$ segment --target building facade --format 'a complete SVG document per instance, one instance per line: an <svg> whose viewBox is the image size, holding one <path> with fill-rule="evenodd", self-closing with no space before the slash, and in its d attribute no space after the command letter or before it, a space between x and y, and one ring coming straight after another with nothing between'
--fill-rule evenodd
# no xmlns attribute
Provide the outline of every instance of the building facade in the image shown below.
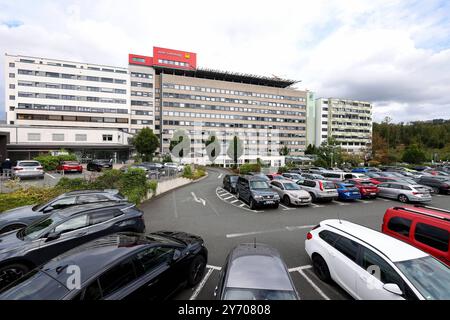
<svg viewBox="0 0 450 320"><path fill-rule="evenodd" d="M369 102L353 100L333 98L317 98L315 105L315 145L318 146L330 138L334 138L342 148L342 150L351 153L357 153L364 152L371 147L372 139L372 104Z"/></svg>

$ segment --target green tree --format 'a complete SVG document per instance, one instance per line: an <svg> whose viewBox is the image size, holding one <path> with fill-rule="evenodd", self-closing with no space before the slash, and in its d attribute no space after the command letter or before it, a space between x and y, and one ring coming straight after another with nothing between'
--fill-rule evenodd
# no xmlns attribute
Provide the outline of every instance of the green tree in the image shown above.
<svg viewBox="0 0 450 320"><path fill-rule="evenodd" d="M336 162L339 166L342 162L342 151L340 146L335 139L329 138L328 140L323 142L320 147L317 148L316 153L317 156L316 165L326 167L331 167L335 165Z"/></svg>
<svg viewBox="0 0 450 320"><path fill-rule="evenodd" d="M306 149L305 152L305 154L316 154L317 150L316 146L313 144L309 144Z"/></svg>
<svg viewBox="0 0 450 320"><path fill-rule="evenodd" d="M285 156L289 155L290 151L290 149L285 145L279 150L279 154L283 156Z"/></svg>
<svg viewBox="0 0 450 320"><path fill-rule="evenodd" d="M230 142L227 150L227 154L233 161L236 166L238 162L238 159L242 156L243 152L243 147L242 142L238 136L234 136L232 140Z"/></svg>
<svg viewBox="0 0 450 320"><path fill-rule="evenodd" d="M406 148L401 159L405 162L412 164L420 164L426 161L426 156L424 152L420 149L418 145L414 144Z"/></svg>
<svg viewBox="0 0 450 320"><path fill-rule="evenodd" d="M152 157L153 157L155 152L160 145L158 137L154 134L152 129L145 127L138 132L132 139L132 145L133 145L143 161L151 161Z"/></svg>

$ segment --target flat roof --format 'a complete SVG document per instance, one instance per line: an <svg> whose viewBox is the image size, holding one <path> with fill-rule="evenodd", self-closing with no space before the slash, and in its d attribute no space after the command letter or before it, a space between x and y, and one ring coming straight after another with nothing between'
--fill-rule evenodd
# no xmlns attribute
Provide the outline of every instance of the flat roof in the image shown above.
<svg viewBox="0 0 450 320"><path fill-rule="evenodd" d="M296 80L284 79L277 77L271 77L261 76L243 73L215 70L216 69L198 68L195 70L190 70L175 68L165 67L154 65L153 67L157 74L168 74L184 76L198 78L232 82L249 84L281 88L287 88L295 84L301 82Z"/></svg>

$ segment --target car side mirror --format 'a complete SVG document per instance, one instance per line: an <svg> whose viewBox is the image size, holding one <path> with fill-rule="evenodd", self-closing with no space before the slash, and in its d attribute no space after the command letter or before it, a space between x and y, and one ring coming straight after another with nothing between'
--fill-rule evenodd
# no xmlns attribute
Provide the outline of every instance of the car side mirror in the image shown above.
<svg viewBox="0 0 450 320"><path fill-rule="evenodd" d="M51 233L47 234L46 238L46 242L55 240L59 238L61 234L58 232L49 232Z"/></svg>
<svg viewBox="0 0 450 320"><path fill-rule="evenodd" d="M181 251L179 250L175 250L172 258L172 262L174 262L178 260L179 258L180 260L181 255Z"/></svg>
<svg viewBox="0 0 450 320"><path fill-rule="evenodd" d="M54 210L54 207L50 206L48 206L42 210L44 211L42 212L46 213L50 212Z"/></svg>
<svg viewBox="0 0 450 320"><path fill-rule="evenodd" d="M388 283L383 285L383 289L385 289L387 291L397 295L403 295L403 293L399 286L397 284L393 283Z"/></svg>

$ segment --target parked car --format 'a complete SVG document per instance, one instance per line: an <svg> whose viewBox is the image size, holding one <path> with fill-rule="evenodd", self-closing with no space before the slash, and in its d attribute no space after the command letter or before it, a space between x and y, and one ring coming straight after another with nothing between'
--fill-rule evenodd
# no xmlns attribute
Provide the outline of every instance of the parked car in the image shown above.
<svg viewBox="0 0 450 320"><path fill-rule="evenodd" d="M346 179L346 177L350 177L352 176L348 173L343 171L330 171L326 170L328 171L324 171L320 174L326 179L329 180L338 181L342 181Z"/></svg>
<svg viewBox="0 0 450 320"><path fill-rule="evenodd" d="M44 179L45 173L43 167L40 163L40 162L33 160L19 160L21 161L16 161L13 163L12 170L12 177L16 179L16 177L21 179L26 178L35 178Z"/></svg>
<svg viewBox="0 0 450 320"><path fill-rule="evenodd" d="M429 169L431 170L424 170L425 173L428 173L434 176L442 176L449 177L450 175L449 173L442 171L434 169Z"/></svg>
<svg viewBox="0 0 450 320"><path fill-rule="evenodd" d="M279 195L271 189L267 181L260 178L256 176L240 176L237 182L237 186L236 190L237 198L242 200L248 203L250 208L253 209L264 206L265 207L269 206L271 207L278 208L280 200Z"/></svg>
<svg viewBox="0 0 450 320"><path fill-rule="evenodd" d="M147 167L137 164L132 164L134 165L126 166L122 167L120 170L126 173L130 169L139 169L144 171L147 179L150 179L151 177L149 169Z"/></svg>
<svg viewBox="0 0 450 320"><path fill-rule="evenodd" d="M264 174L260 172L249 172L248 175L251 176L261 178L259 179L264 180L270 182L270 179Z"/></svg>
<svg viewBox="0 0 450 320"><path fill-rule="evenodd" d="M293 205L298 205L302 206L309 205L312 201L310 194L306 191L301 189L295 182L287 180L275 180L270 183L273 190L278 193L278 194L286 206Z"/></svg>
<svg viewBox="0 0 450 320"><path fill-rule="evenodd" d="M271 180L283 180L287 179L280 174L276 173L277 174L267 174L266 176Z"/></svg>
<svg viewBox="0 0 450 320"><path fill-rule="evenodd" d="M107 202L113 201L117 202L126 201L119 193L118 190L110 189L112 190L84 190L68 192L60 195L43 204L39 204L24 206L8 210L0 214L0 234L25 227L40 219L48 217L53 211L73 206L86 204L90 203Z"/></svg>
<svg viewBox="0 0 450 320"><path fill-rule="evenodd" d="M62 253L84 243L103 236L117 232L129 231L136 232L145 232L145 226L142 212L133 204L125 202L100 202L71 207L56 211L49 216L35 222L27 227L0 235L0 289L34 268Z"/></svg>
<svg viewBox="0 0 450 320"><path fill-rule="evenodd" d="M407 183L395 182L378 184L379 191L378 196L387 198L396 199L403 203L412 202L429 202L433 199L427 189L421 186Z"/></svg>
<svg viewBox="0 0 450 320"><path fill-rule="evenodd" d="M426 300L450 300L450 270L447 266L428 254L402 241L366 227L342 220L334 219L323 221L306 235L305 246L306 252L311 259L315 273L323 281L327 282L332 280L354 298L362 300Z"/></svg>
<svg viewBox="0 0 450 320"><path fill-rule="evenodd" d="M438 194L443 193L450 194L450 178L449 178L442 176L422 176L416 180L418 184L426 185L427 186L432 187L434 191Z"/></svg>
<svg viewBox="0 0 450 320"><path fill-rule="evenodd" d="M88 162L87 167L87 171L95 171L99 172L103 170L104 169L112 169L112 163L110 160L102 159L98 159L96 160L92 160Z"/></svg>
<svg viewBox="0 0 450 320"><path fill-rule="evenodd" d="M380 177L382 176L374 178L369 178L368 180L375 185L379 185L380 183L387 182L395 182L399 180L395 178L385 177Z"/></svg>
<svg viewBox="0 0 450 320"><path fill-rule="evenodd" d="M372 183L369 179L351 179L346 181L347 182L357 188L358 188L362 198L376 198L378 194L379 190L376 185Z"/></svg>
<svg viewBox="0 0 450 320"><path fill-rule="evenodd" d="M236 193L236 187L238 179L239 176L237 175L230 174L226 174L223 179L223 188L228 191L232 193Z"/></svg>
<svg viewBox="0 0 450 320"><path fill-rule="evenodd" d="M450 267L450 251L449 247L450 237L450 210L443 209L426 206L405 206L388 208L385 213L382 226L382 232L389 235L404 241L426 252L445 263Z"/></svg>
<svg viewBox="0 0 450 320"><path fill-rule="evenodd" d="M435 193L435 191L432 187L424 185L421 185L417 183L417 179L407 178L409 177L404 177L402 178L395 178L395 181L407 183L411 184L415 184L419 185L428 190L429 193L431 194Z"/></svg>
<svg viewBox="0 0 450 320"><path fill-rule="evenodd" d="M79 162L75 161L63 161L57 166L56 170L61 173L65 173L72 172L82 173L83 172L83 168L81 164Z"/></svg>
<svg viewBox="0 0 450 320"><path fill-rule="evenodd" d="M323 171L327 171L327 169L322 167L311 167L308 169L309 173L315 173L319 174Z"/></svg>
<svg viewBox="0 0 450 320"><path fill-rule="evenodd" d="M333 200L338 198L338 193L335 185L333 182L324 180L314 180L306 179L301 182L297 182L300 188L308 192L311 196L313 202L319 201L319 200L327 202L331 202Z"/></svg>
<svg viewBox="0 0 450 320"><path fill-rule="evenodd" d="M295 182L301 180L299 181L304 180L304 179L301 174L288 172L289 173L283 173L282 176Z"/></svg>
<svg viewBox="0 0 450 320"><path fill-rule="evenodd" d="M275 249L264 244L256 243L245 243L239 245L232 250L228 256L219 276L219 280L214 292L216 299L223 300L300 300L299 296L296 290L285 263L282 259L280 253Z"/></svg>
<svg viewBox="0 0 450 320"><path fill-rule="evenodd" d="M3 290L0 294L0 300L147 300L162 300L170 297L181 288L186 286L193 287L202 279L206 266L208 253L200 237L182 232L164 232L151 233L146 235L127 233L117 233L91 241L54 258L42 266L35 269ZM68 265L77 265L80 269L80 288L69 287L71 273L60 271L66 269Z"/></svg>
<svg viewBox="0 0 450 320"><path fill-rule="evenodd" d="M341 200L357 200L361 199L361 194L358 188L353 185L353 184L342 182L336 182L335 184L338 194L338 199Z"/></svg>
<svg viewBox="0 0 450 320"><path fill-rule="evenodd" d="M309 173L303 173L302 176L303 178L313 180L325 180L325 177L319 174Z"/></svg>
<svg viewBox="0 0 450 320"><path fill-rule="evenodd" d="M164 168L175 172L181 172L183 170L184 166L181 166L176 163L172 162L168 162L163 164Z"/></svg>

